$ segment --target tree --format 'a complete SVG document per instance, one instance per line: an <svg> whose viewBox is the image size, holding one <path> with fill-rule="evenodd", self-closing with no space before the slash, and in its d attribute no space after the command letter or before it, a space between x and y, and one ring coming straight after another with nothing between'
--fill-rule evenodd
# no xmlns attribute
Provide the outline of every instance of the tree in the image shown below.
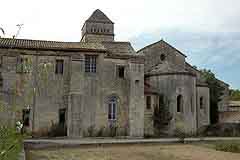
<svg viewBox="0 0 240 160"><path fill-rule="evenodd" d="M230 100L236 101L240 101L240 90L236 89L237 90L231 89L230 92Z"/></svg>
<svg viewBox="0 0 240 160"><path fill-rule="evenodd" d="M165 134L163 133L161 132L165 130L162 128L166 128L169 124L170 122L173 118L173 116L169 110L169 106L170 102L165 96L161 95L159 95L162 100L161 101L162 103L157 106L154 107L153 119L153 123L154 127L158 133L156 134Z"/></svg>
<svg viewBox="0 0 240 160"><path fill-rule="evenodd" d="M221 84L219 80L215 77L214 73L211 72L211 70L202 69L204 70L200 70L205 81L207 83L210 90L210 120L211 124L214 124L218 122L218 102L221 101L221 97L223 94L224 87Z"/></svg>

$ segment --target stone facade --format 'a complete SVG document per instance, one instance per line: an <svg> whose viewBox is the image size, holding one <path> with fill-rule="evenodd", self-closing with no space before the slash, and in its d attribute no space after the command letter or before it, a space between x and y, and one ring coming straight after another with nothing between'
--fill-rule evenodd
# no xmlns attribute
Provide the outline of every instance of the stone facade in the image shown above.
<svg viewBox="0 0 240 160"><path fill-rule="evenodd" d="M114 127L117 135L121 136L142 137L146 135L154 134L153 116L154 112L154 108L160 106L160 97L163 96L172 118L167 129L171 134L176 128L176 124L179 120L184 124L184 128L186 132L194 133L201 126L209 124L209 89L202 80L200 72L194 68L185 61L186 56L163 40L145 47L137 52L134 50L129 42L118 42L114 41L114 23L103 13L97 9L84 24L82 30L82 38L80 42L57 42L19 39L0 39L1 69L2 82L1 91L1 100L9 107L16 105L19 111L18 115L8 115L9 119L21 119L23 116L23 110L29 110L29 124L25 127L34 133L47 132L53 125L63 123L69 137L98 136L108 135ZM151 103L147 102L150 96Z"/></svg>

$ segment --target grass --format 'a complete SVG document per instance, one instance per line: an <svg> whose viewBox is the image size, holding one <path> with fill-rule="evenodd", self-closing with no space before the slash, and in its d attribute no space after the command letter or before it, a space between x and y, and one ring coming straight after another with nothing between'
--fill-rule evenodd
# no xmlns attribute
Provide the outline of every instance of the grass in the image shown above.
<svg viewBox="0 0 240 160"><path fill-rule="evenodd" d="M201 159L208 160L224 160L228 159L235 160L240 160L240 154L224 152L217 151L213 148L214 144L180 144L162 145L164 144L136 144L134 145L117 145L109 146L77 148L68 149L46 150L33 150L28 152L27 156L27 160L63 160L67 159L76 160L132 160L160 160L158 159L165 160L203 160Z"/></svg>
<svg viewBox="0 0 240 160"><path fill-rule="evenodd" d="M21 134L17 133L15 129L13 128L2 126L0 126L0 159L3 160L17 160L20 152L22 148L22 142L23 136Z"/></svg>
<svg viewBox="0 0 240 160"><path fill-rule="evenodd" d="M240 141L223 141L219 142L207 142L209 143L204 142L196 143L197 145L201 145L201 146L217 150L218 151L230 152L235 153L240 153Z"/></svg>

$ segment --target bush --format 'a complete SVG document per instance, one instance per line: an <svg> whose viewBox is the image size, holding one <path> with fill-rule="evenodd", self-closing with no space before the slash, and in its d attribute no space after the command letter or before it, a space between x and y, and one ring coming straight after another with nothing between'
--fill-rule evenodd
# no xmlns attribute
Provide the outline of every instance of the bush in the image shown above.
<svg viewBox="0 0 240 160"><path fill-rule="evenodd" d="M52 124L52 125L49 131L48 132L48 136L51 137L61 137L66 136L66 134L67 130L65 126L58 124Z"/></svg>
<svg viewBox="0 0 240 160"><path fill-rule="evenodd" d="M206 129L202 130L200 134L204 136L212 136L229 137L236 137L240 136L240 124L232 123L220 123L218 124L210 125L204 128Z"/></svg>
<svg viewBox="0 0 240 160"><path fill-rule="evenodd" d="M16 129L10 127L4 126L0 126L0 159L3 160L17 160L20 152L23 146L22 145L23 136L19 133L16 132Z"/></svg>
<svg viewBox="0 0 240 160"><path fill-rule="evenodd" d="M232 142L225 142L221 143L217 143L215 146L215 149L219 151L230 152L236 153L240 153L240 144Z"/></svg>

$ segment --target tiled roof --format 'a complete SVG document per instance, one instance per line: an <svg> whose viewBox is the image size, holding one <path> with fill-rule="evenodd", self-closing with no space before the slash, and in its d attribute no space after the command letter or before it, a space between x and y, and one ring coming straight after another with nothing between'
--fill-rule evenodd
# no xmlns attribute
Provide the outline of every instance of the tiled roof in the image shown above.
<svg viewBox="0 0 240 160"><path fill-rule="evenodd" d="M103 42L104 47L109 51L114 54L129 55L129 54L132 55L136 55L136 53L132 46L131 47L131 43L129 42Z"/></svg>
<svg viewBox="0 0 240 160"><path fill-rule="evenodd" d="M97 9L98 10L95 10L91 16L86 20L89 22L98 22L109 23L113 24L113 23L101 10Z"/></svg>
<svg viewBox="0 0 240 160"><path fill-rule="evenodd" d="M83 50L100 50L104 51L106 50L104 46L100 43L94 43L76 42L69 42L51 41L36 40L24 39L18 39L4 38L0 38L0 48L4 48L21 49L34 49L53 50L76 50L74 51Z"/></svg>

